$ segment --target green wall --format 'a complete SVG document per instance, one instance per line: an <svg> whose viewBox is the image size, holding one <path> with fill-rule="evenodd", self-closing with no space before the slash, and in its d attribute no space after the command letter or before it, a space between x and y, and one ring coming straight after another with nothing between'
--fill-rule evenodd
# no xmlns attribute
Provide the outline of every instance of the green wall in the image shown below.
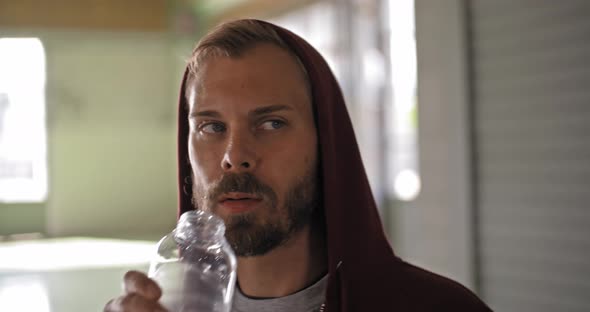
<svg viewBox="0 0 590 312"><path fill-rule="evenodd" d="M0 204L0 235L27 232L44 232L50 236L85 235L116 237L143 237L166 233L174 226L176 201L176 112L177 92L184 62L189 54L192 43L183 42L166 33L114 32L90 32L55 30L1 30L0 37L31 36L40 37L46 50L47 72L47 103L49 198L42 204Z"/></svg>
<svg viewBox="0 0 590 312"><path fill-rule="evenodd" d="M0 236L5 235L23 233L42 233L46 231L46 205L43 203L13 203L0 203Z"/></svg>

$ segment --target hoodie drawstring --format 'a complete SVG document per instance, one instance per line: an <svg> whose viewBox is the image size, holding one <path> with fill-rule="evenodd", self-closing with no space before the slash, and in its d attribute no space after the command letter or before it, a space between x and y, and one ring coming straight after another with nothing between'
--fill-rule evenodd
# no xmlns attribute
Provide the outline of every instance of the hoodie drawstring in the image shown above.
<svg viewBox="0 0 590 312"><path fill-rule="evenodd" d="M341 296L341 282L340 284L341 267L344 261L339 261L336 266L335 272L329 276L328 289L332 291L330 293L326 292L326 297L324 303L320 307L319 312L326 312L330 311L335 312L339 311L339 307ZM328 301L331 301L335 303L335 306L328 306ZM335 310L331 310L332 307ZM328 300L333 298L333 300Z"/></svg>

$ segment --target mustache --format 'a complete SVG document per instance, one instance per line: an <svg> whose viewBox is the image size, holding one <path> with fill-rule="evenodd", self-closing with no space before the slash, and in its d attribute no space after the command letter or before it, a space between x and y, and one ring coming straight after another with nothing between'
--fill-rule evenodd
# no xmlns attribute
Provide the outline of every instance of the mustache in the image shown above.
<svg viewBox="0 0 590 312"><path fill-rule="evenodd" d="M276 194L272 189L272 188L258 180L255 176L249 173L238 174L230 173L223 176L219 182L214 185L207 194L209 199L214 200L218 198L225 193L234 192L248 193L260 197L266 197L270 199L274 202L276 201Z"/></svg>

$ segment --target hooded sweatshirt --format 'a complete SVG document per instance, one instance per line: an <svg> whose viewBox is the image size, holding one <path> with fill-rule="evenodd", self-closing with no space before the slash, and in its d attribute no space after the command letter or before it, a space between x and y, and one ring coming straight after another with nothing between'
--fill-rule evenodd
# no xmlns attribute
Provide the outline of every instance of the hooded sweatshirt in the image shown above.
<svg viewBox="0 0 590 312"><path fill-rule="evenodd" d="M307 42L290 31L263 21L255 21L271 26L300 60L307 72L312 90L313 111L317 122L317 133L320 150L322 207L324 215L328 253L328 281L324 311L335 312L388 311L491 311L476 295L458 283L407 263L395 255L386 238L364 168L351 123L339 85L323 57ZM187 76L186 70L180 92L178 122L178 159L179 215L194 208L192 204L191 166L188 157L188 141L189 127L185 91Z"/></svg>

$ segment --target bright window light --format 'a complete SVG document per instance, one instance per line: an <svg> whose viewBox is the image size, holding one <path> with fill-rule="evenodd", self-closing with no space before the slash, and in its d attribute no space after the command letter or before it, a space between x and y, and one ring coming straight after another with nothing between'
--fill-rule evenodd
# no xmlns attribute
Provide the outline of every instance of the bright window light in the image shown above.
<svg viewBox="0 0 590 312"><path fill-rule="evenodd" d="M417 71L414 8L414 0L397 0L388 2L389 6L391 66L393 98L393 118L389 129L393 135L392 142L392 150L390 158L392 162L391 183L395 195L398 200L407 201L414 200L420 193L420 179L418 159L418 143L417 104Z"/></svg>
<svg viewBox="0 0 590 312"><path fill-rule="evenodd" d="M25 311L50 312L50 304L46 288L40 281L32 279L21 280L16 277L14 281L9 278L0 283L0 311Z"/></svg>
<svg viewBox="0 0 590 312"><path fill-rule="evenodd" d="M86 238L57 238L32 241L0 243L0 273L5 272L40 272L117 267L125 267L137 265L145 265L149 263L156 250L156 243L147 241L131 241L108 239Z"/></svg>
<svg viewBox="0 0 590 312"><path fill-rule="evenodd" d="M45 109L45 56L44 49L40 40L36 38L0 38L0 202L37 202L44 201L47 195L46 140Z"/></svg>
<svg viewBox="0 0 590 312"><path fill-rule="evenodd" d="M421 187L420 177L418 175L415 171L408 169L400 171L395 178L394 187L397 198L401 200L407 201L411 201L415 199L418 195L420 191Z"/></svg>

